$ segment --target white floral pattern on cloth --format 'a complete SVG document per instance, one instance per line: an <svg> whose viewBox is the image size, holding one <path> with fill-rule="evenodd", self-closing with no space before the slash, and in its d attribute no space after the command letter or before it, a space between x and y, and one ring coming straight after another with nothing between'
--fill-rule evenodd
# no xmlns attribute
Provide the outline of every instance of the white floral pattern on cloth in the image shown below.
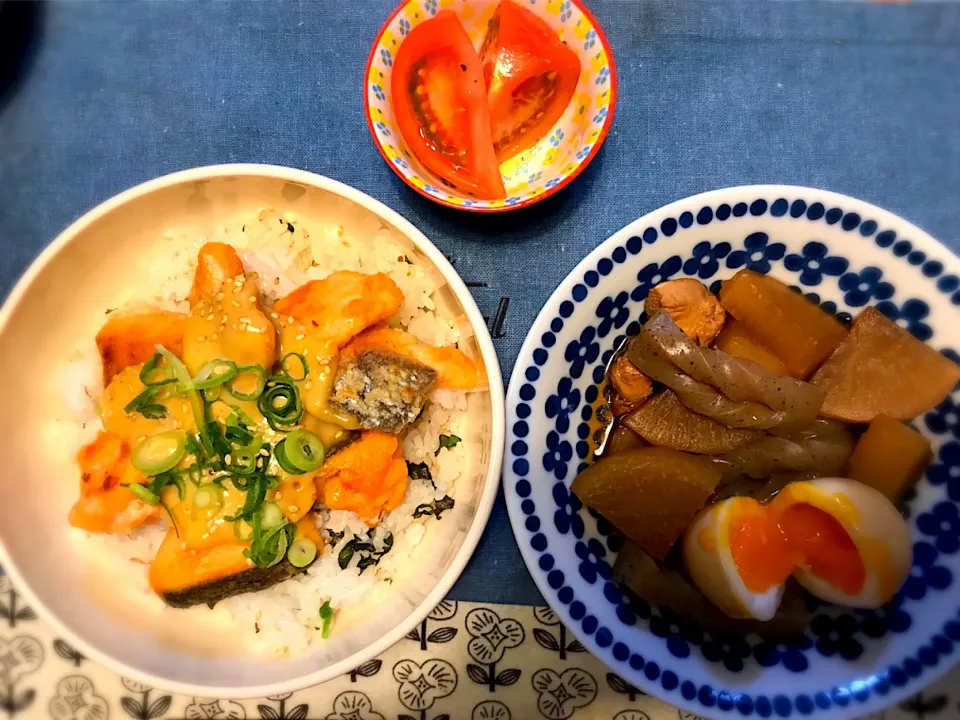
<svg viewBox="0 0 960 720"><path fill-rule="evenodd" d="M445 601L435 608L412 636L339 678L303 691L244 701L174 695L102 668L55 634L38 619L4 575L0 574L0 602L9 612L0 618L0 719L25 720L36 717L71 720L537 720L698 720L697 716L671 708L617 676L586 652L550 609ZM960 670L921 693L868 720L954 720L960 717Z"/></svg>
<svg viewBox="0 0 960 720"><path fill-rule="evenodd" d="M59 682L56 689L57 695L50 701L49 710L52 720L106 720L109 712L109 705L103 697L97 694L92 682L86 677L81 675L72 675L65 678Z"/></svg>

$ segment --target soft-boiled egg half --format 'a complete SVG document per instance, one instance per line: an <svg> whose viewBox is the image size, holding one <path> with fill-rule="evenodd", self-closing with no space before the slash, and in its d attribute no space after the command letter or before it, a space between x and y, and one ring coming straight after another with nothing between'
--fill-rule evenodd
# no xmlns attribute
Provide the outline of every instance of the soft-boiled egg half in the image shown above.
<svg viewBox="0 0 960 720"><path fill-rule="evenodd" d="M769 620L774 616L782 598L785 582L791 575L812 594L831 603L861 608L876 608L889 601L906 580L912 563L912 547L906 523L889 500L877 491L854 480L829 478L788 484L765 506L747 497L734 497L705 508L688 528L683 539L683 560L694 582L709 599L731 617Z"/></svg>

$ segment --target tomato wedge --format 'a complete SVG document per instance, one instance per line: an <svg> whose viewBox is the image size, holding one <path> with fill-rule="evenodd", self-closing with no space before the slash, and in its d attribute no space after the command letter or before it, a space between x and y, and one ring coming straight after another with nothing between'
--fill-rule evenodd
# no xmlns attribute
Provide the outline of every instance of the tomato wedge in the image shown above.
<svg viewBox="0 0 960 720"><path fill-rule="evenodd" d="M483 199L503 199L506 195L492 143L486 91L480 61L465 30L454 12L445 10L413 29L397 51L391 79L394 113L400 132L413 153L426 168L455 187Z"/></svg>
<svg viewBox="0 0 960 720"><path fill-rule="evenodd" d="M503 0L495 12L481 49L481 59L491 115L492 137L498 161L502 162L526 150L547 133L561 116L573 96L580 76L581 64L577 54L566 46L544 20L531 11L509 0Z"/></svg>

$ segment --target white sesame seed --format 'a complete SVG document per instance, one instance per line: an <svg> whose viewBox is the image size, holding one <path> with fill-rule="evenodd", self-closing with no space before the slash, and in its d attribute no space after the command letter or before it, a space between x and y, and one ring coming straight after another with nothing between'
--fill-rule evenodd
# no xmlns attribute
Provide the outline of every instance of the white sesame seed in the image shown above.
<svg viewBox="0 0 960 720"><path fill-rule="evenodd" d="M304 386L304 387L306 390L310 390L312 387L312 381L307 381Z"/></svg>
<svg viewBox="0 0 960 720"><path fill-rule="evenodd" d="M197 336L197 341L199 342L203 342L206 340L206 336L200 335L201 336Z"/></svg>
<svg viewBox="0 0 960 720"><path fill-rule="evenodd" d="M241 304L235 300L234 300L230 303L235 307L240 308L241 306Z"/></svg>
<svg viewBox="0 0 960 720"><path fill-rule="evenodd" d="M298 341L304 339L305 335L304 333L300 333L294 339Z"/></svg>
<svg viewBox="0 0 960 720"><path fill-rule="evenodd" d="M211 337L212 340L217 340L218 338L218 334L216 333L214 333Z"/></svg>

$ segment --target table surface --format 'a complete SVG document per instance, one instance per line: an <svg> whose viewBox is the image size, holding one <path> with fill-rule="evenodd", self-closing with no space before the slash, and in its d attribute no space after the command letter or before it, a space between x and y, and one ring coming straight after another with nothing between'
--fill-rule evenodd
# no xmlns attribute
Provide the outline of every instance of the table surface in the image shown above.
<svg viewBox="0 0 960 720"><path fill-rule="evenodd" d="M590 167L568 189L532 208L489 218L440 208L410 191L385 165L367 134L361 91L366 55L381 24L394 7L391 0L334 0L196 2L102 1L0 2L0 293L5 295L35 255L78 215L128 186L175 170L226 162L262 162L302 168L341 180L388 204L414 223L446 253L465 280L484 284L473 292L484 315L492 316L503 298L510 300L501 335L494 340L507 379L526 331L553 289L586 252L626 223L671 201L709 189L752 183L801 184L842 192L878 204L916 223L957 251L960 242L960 3L936 2L905 5L810 1L593 0L589 5L608 34L619 72L619 100L611 134ZM541 602L512 537L501 491L488 529L452 598L533 605Z"/></svg>

